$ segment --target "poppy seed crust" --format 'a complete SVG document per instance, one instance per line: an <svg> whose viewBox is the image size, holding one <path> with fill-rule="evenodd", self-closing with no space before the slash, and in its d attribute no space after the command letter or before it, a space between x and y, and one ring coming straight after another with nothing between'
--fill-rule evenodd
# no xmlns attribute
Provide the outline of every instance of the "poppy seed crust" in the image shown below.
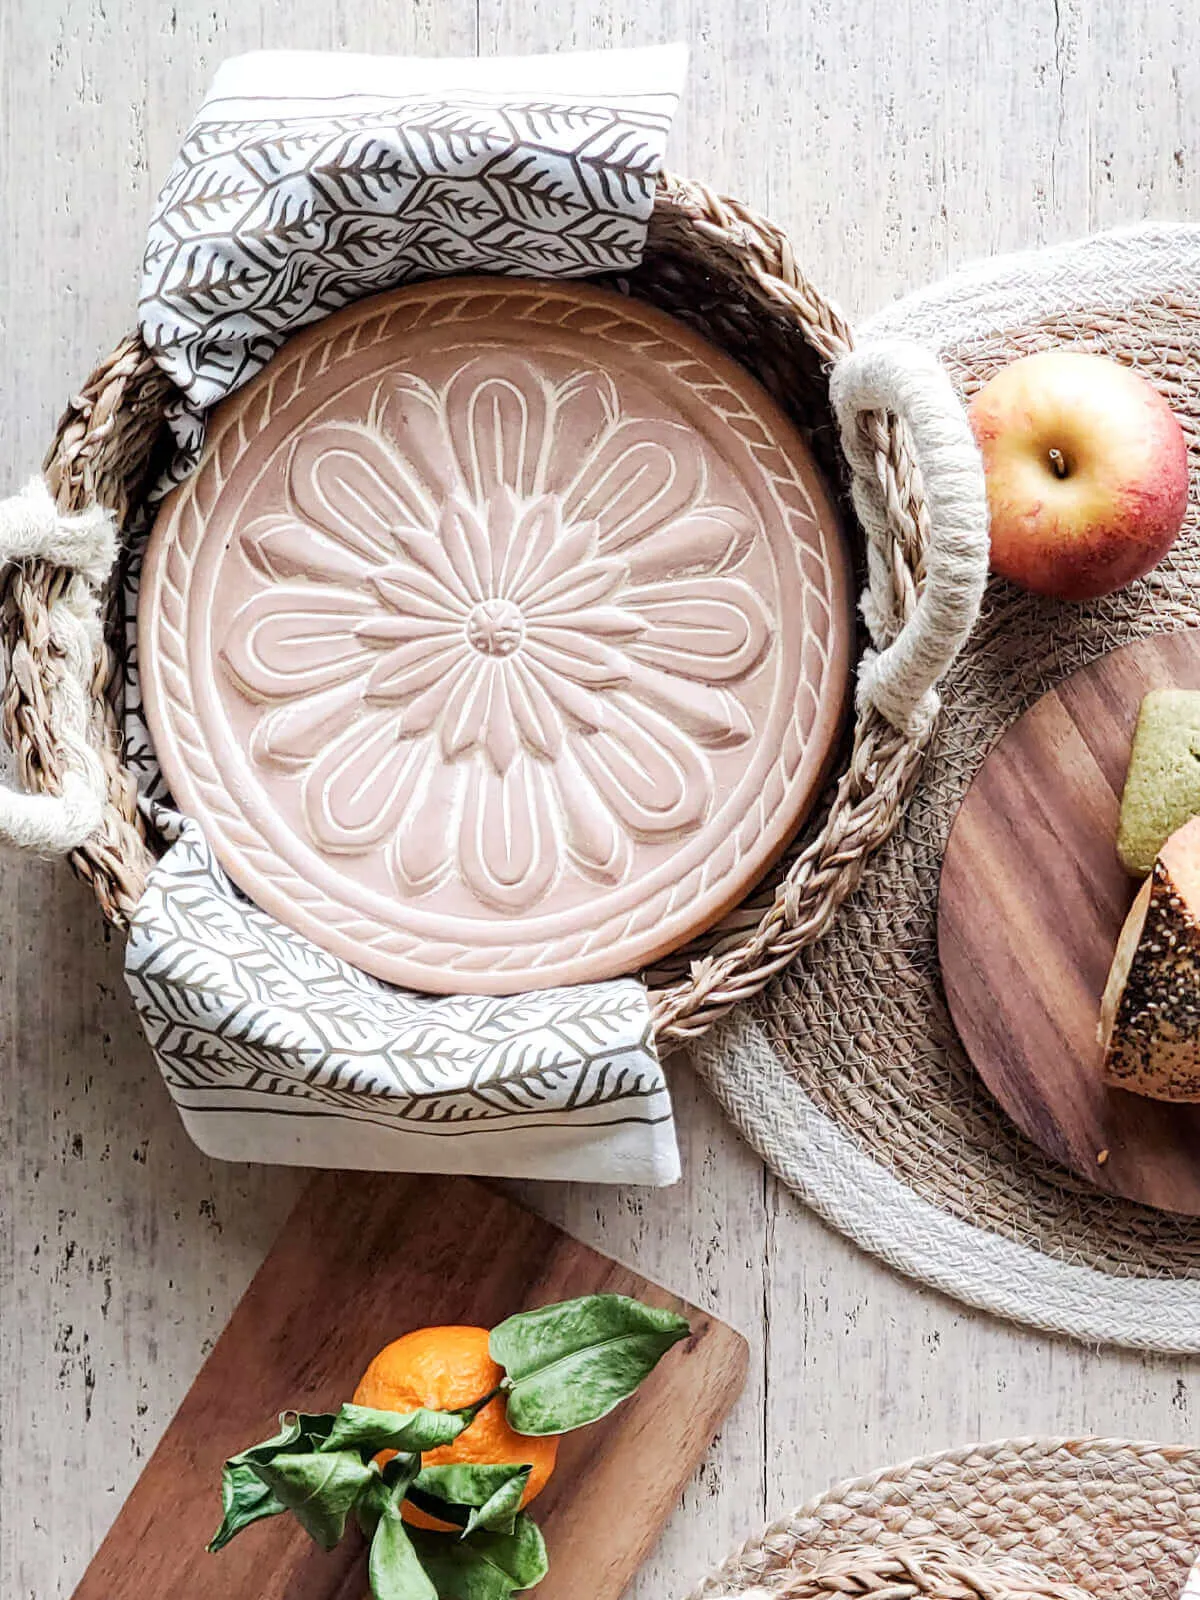
<svg viewBox="0 0 1200 1600"><path fill-rule="evenodd" d="M1161 856L1154 865L1144 919L1122 986L1105 1051L1104 1075L1109 1084L1157 1099L1183 1102L1200 1101L1200 922ZM1114 968L1122 961L1122 950L1119 946Z"/></svg>

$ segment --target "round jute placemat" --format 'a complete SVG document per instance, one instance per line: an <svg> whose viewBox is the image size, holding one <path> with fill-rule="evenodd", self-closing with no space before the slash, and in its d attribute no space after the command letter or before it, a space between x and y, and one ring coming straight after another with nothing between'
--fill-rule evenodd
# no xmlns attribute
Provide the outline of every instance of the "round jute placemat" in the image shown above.
<svg viewBox="0 0 1200 1600"><path fill-rule="evenodd" d="M1123 593L1081 607L1050 603L993 582L976 633L944 682L942 718L906 816L825 938L765 994L698 1045L693 1059L732 1119L773 1170L827 1220L904 1272L995 1313L1078 1338L1181 1353L1200 1351L1200 1224L1104 1195L1041 1154L1012 1127L971 1067L948 1016L939 976L935 921L940 861L954 814L980 762L1003 730L1047 688L1114 647L1151 633L1200 623L1200 227L1145 226L973 268L898 304L867 325L863 339L906 336L934 347L967 397L1015 356L1066 343L1135 364L1165 393L1185 427L1193 456L1193 500L1185 530L1170 557L1146 579Z"/></svg>
<svg viewBox="0 0 1200 1600"><path fill-rule="evenodd" d="M1200 1552L1200 1451L1103 1439L998 1441L919 1459L836 1487L775 1524L737 1551L688 1600L812 1600L823 1595L869 1595L894 1600L926 1595L945 1600L1104 1596L1104 1600L1179 1600L1191 1564Z"/></svg>

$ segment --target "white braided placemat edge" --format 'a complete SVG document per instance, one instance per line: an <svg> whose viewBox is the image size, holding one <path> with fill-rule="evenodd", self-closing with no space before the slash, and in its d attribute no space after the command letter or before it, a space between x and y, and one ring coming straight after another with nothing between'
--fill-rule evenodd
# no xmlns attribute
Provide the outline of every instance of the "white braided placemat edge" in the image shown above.
<svg viewBox="0 0 1200 1600"><path fill-rule="evenodd" d="M759 1025L741 1012L708 1034L692 1052L693 1063L738 1130L785 1183L827 1222L897 1270L980 1310L1091 1344L1108 1344L1167 1353L1200 1353L1200 1280L1117 1277L1078 1263L1061 1261L951 1215L916 1193L868 1155L813 1103L782 1065Z"/></svg>

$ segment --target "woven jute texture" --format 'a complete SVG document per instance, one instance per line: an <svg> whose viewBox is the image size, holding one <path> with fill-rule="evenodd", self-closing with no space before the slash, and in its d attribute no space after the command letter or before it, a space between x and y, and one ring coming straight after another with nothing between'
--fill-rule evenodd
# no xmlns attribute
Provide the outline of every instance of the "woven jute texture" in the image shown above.
<svg viewBox="0 0 1200 1600"><path fill-rule="evenodd" d="M814 1555L771 1582L771 1586L743 1592L743 1600L818 1600L831 1596L872 1596L876 1600L987 1600L1086 1600L1086 1590L1047 1578L1034 1569L1001 1557L994 1561L974 1560L943 1540L927 1539L887 1548L867 1547Z"/></svg>
<svg viewBox="0 0 1200 1600"><path fill-rule="evenodd" d="M1110 1600L1178 1600L1190 1566L1200 1552L1200 1451L1103 1439L1063 1440L1027 1439L998 1442L924 1458L839 1486L778 1522L740 1549L690 1596L688 1600L814 1600L823 1595L870 1595L889 1600L926 1595L952 1600L974 1597L1095 1596Z"/></svg>
<svg viewBox="0 0 1200 1600"><path fill-rule="evenodd" d="M1003 730L1046 689L1118 645L1155 632L1200 624L1200 229L1134 231L994 266L916 297L878 318L883 334L905 332L932 342L967 398L1015 356L1066 344L1099 352L1139 367L1169 399L1190 440L1193 498L1184 532L1170 557L1147 579L1121 594L1084 606L1049 603L993 582L972 640L942 684L942 717L905 816L825 940L754 1004L736 1036L728 1032L700 1057L701 1071L766 1160L833 1221L904 1270L1005 1315L1087 1338L1173 1349L1200 1348L1200 1223L1107 1197L1047 1158L1017 1133L974 1073L950 1023L941 986L936 945L936 905L942 852L958 805L982 760ZM795 1149L796 1127L820 1118L841 1155L825 1164ZM832 1196L847 1164L862 1163L861 1204ZM773 1063L773 1075L750 1061L755 1049ZM887 1202L866 1199L874 1181ZM1131 282L1141 298L1128 304Z"/></svg>
<svg viewBox="0 0 1200 1600"><path fill-rule="evenodd" d="M850 330L836 309L804 276L787 237L769 221L695 183L664 177L660 181L643 264L614 285L689 321L753 372L802 427L836 487L845 478L829 396L829 368L853 348ZM812 832L782 864L752 910L722 925L703 946L654 976L652 1007L658 1040L669 1045L698 1035L758 991L803 948L821 938L858 882L869 856L896 826L924 755L928 732L900 732L870 703L857 715L843 770ZM48 482L63 512L102 504L126 527L139 516L171 446L165 418L178 397L137 336L130 336L86 381L64 415L44 465ZM60 671L48 619L65 574L43 561L12 568L3 582L0 631L10 667L2 706L4 730L26 790L60 792L65 757L51 712L50 690ZM92 700L92 735L108 788L103 824L71 857L113 925L124 930L158 852L138 805L136 785L121 759L115 707L120 700L123 645L114 625L96 671ZM872 476L889 508L886 544L874 566L883 592L874 594L875 614L889 620L885 648L912 617L922 592L930 525L923 484L905 424L889 412L869 410L856 418Z"/></svg>

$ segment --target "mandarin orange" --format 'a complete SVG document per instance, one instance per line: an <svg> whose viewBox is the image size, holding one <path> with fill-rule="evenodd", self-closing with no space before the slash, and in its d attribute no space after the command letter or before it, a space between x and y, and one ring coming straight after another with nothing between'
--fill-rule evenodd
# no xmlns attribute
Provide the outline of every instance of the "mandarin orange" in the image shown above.
<svg viewBox="0 0 1200 1600"><path fill-rule="evenodd" d="M478 1402L499 1387L504 1371L490 1356L487 1329L461 1326L418 1329L390 1343L370 1363L353 1396L355 1404L382 1410L405 1412L422 1407L444 1411L458 1410ZM453 1443L424 1453L422 1465L475 1464L527 1464L533 1468L521 1504L526 1505L543 1489L554 1467L558 1448L558 1437L531 1437L518 1434L508 1425L504 1395L491 1400ZM450 1526L406 1502L401 1511L406 1521L426 1529L449 1530ZM395 1452L381 1452L381 1461Z"/></svg>

